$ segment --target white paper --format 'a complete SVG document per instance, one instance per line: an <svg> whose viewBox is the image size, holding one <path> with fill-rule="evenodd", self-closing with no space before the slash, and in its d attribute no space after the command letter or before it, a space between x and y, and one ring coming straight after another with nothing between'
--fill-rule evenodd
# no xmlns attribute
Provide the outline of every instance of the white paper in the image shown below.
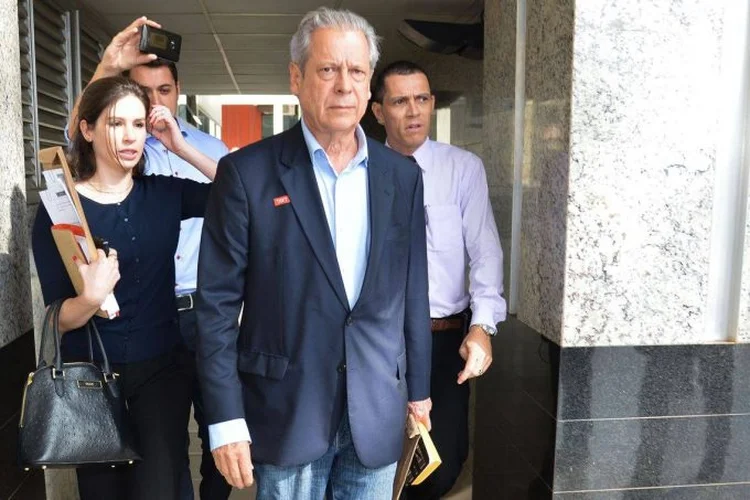
<svg viewBox="0 0 750 500"><path fill-rule="evenodd" d="M66 187L62 169L44 170L44 176L47 183L47 189L40 192L40 196L53 224L71 224L80 225L81 221L75 209L71 196Z"/></svg>
<svg viewBox="0 0 750 500"><path fill-rule="evenodd" d="M46 184L48 188L53 186L57 184L65 186L65 180L64 173L62 167L57 169L43 170L43 175L45 179Z"/></svg>
<svg viewBox="0 0 750 500"><path fill-rule="evenodd" d="M110 293L100 307L101 311L102 310L108 315L108 319L112 319L119 316L120 311L119 306L113 293Z"/></svg>
<svg viewBox="0 0 750 500"><path fill-rule="evenodd" d="M85 236L73 235L80 248L86 260L86 264L91 263L91 256L89 253L89 248Z"/></svg>

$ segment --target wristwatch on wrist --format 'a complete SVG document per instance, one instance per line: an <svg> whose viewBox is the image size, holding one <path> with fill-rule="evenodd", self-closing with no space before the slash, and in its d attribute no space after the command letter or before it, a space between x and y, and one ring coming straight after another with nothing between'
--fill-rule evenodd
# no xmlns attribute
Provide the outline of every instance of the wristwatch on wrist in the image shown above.
<svg viewBox="0 0 750 500"><path fill-rule="evenodd" d="M485 324L480 324L478 323L470 326L476 326L483 330L488 336L492 337L496 336L497 332L497 329L493 326L492 326Z"/></svg>

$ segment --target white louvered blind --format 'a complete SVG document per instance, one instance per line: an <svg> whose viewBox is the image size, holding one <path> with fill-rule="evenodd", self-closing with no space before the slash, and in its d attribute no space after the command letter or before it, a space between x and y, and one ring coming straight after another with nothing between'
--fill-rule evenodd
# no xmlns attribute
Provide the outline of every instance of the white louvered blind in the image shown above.
<svg viewBox="0 0 750 500"><path fill-rule="evenodd" d="M70 14L50 0L19 0L18 4L23 116L23 128L27 197L31 213L39 201L38 192L44 187L37 155L40 149L53 146L66 146L64 129L67 122L71 105L71 67Z"/></svg>
<svg viewBox="0 0 750 500"><path fill-rule="evenodd" d="M21 91L23 126L24 158L28 202L35 205L39 202L38 195L39 183L38 172L36 166L36 153L38 146L36 142L37 134L36 108L35 103L36 99L34 79L35 80L33 52L32 22L31 18L33 5L30 0L18 0L20 61L21 69Z"/></svg>
<svg viewBox="0 0 750 500"><path fill-rule="evenodd" d="M71 106L71 63L70 52L69 15L52 4L45 1L35 0L34 5L34 41L36 68L39 144L40 148L55 146L66 146L65 130Z"/></svg>
<svg viewBox="0 0 750 500"><path fill-rule="evenodd" d="M82 88L86 87L94 73L102 54L104 47L96 35L92 34L86 27L82 27L80 31L80 58L81 78Z"/></svg>

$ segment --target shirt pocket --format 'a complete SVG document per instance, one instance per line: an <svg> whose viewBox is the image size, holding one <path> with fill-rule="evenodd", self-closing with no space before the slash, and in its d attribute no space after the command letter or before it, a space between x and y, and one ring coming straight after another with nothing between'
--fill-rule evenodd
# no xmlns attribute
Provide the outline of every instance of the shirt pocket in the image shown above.
<svg viewBox="0 0 750 500"><path fill-rule="evenodd" d="M457 205L430 205L425 207L427 243L428 251L438 252L442 252L463 248L462 220L460 207Z"/></svg>

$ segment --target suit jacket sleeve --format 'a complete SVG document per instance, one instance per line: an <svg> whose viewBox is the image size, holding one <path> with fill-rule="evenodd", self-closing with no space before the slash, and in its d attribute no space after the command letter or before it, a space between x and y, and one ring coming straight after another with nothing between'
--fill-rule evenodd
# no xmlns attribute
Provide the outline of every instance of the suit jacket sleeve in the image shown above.
<svg viewBox="0 0 750 500"><path fill-rule="evenodd" d="M204 399L204 409L208 425L245 417L241 385L237 370L239 325L238 320L242 305L249 248L249 207L245 188L235 166L228 156L220 160L217 173L208 200L203 228L198 269L198 284L196 309L198 325L197 361L199 377Z"/></svg>
<svg viewBox="0 0 750 500"><path fill-rule="evenodd" d="M409 401L420 401L430 397L430 377L432 340L429 317L426 238L422 176L418 173L412 200L409 263L406 289L405 320L404 326L407 358L407 371L406 375Z"/></svg>

